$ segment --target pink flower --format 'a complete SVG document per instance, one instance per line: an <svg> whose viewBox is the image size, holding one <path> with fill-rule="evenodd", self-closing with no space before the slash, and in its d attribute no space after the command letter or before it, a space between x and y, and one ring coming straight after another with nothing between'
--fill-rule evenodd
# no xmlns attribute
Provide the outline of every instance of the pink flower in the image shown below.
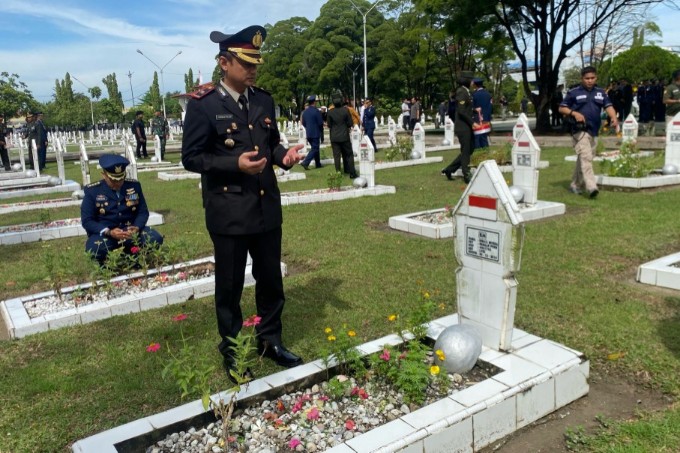
<svg viewBox="0 0 680 453"><path fill-rule="evenodd" d="M382 354L379 356L382 360L387 361L389 361L391 356L390 353L391 352L387 349L384 349Z"/></svg>
<svg viewBox="0 0 680 453"><path fill-rule="evenodd" d="M302 408L303 402L299 400L292 406L291 411L292 413L296 413L300 411Z"/></svg>
<svg viewBox="0 0 680 453"><path fill-rule="evenodd" d="M354 430L356 426L354 421L350 419L348 419L345 423L345 428L348 430Z"/></svg>
<svg viewBox="0 0 680 453"><path fill-rule="evenodd" d="M261 319L261 317L256 315L249 316L243 323L243 325L247 327L252 327L256 326L260 323Z"/></svg>
<svg viewBox="0 0 680 453"><path fill-rule="evenodd" d="M351 391L351 395L354 396L358 396L362 399L366 399L368 398L368 394L367 393L364 389L357 387L353 387Z"/></svg>
<svg viewBox="0 0 680 453"><path fill-rule="evenodd" d="M140 247L136 246L132 246L134 247L131 247L130 251L132 254L136 254L140 251Z"/></svg>
<svg viewBox="0 0 680 453"><path fill-rule="evenodd" d="M289 441L288 446L290 449L294 449L298 446L301 445L301 441L299 439L295 438L294 438Z"/></svg>
<svg viewBox="0 0 680 453"><path fill-rule="evenodd" d="M185 272L180 272L177 274L177 278L180 280L185 280L187 277L187 273Z"/></svg>
<svg viewBox="0 0 680 453"><path fill-rule="evenodd" d="M156 352L161 348L161 345L158 343L151 343L146 349L147 352L155 353Z"/></svg>
<svg viewBox="0 0 680 453"><path fill-rule="evenodd" d="M319 411L317 407L313 407L307 414L307 419L310 420L315 420L319 418Z"/></svg>
<svg viewBox="0 0 680 453"><path fill-rule="evenodd" d="M329 397L325 395L320 395L318 399L321 401L325 401L324 402L329 400Z"/></svg>
<svg viewBox="0 0 680 453"><path fill-rule="evenodd" d="M175 322L179 322L184 320L187 319L188 315L183 313L173 317L172 320Z"/></svg>

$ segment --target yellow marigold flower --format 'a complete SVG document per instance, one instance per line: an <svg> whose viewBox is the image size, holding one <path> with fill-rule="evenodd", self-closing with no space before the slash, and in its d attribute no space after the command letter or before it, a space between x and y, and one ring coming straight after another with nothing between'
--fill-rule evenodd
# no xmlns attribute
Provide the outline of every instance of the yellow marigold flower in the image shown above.
<svg viewBox="0 0 680 453"><path fill-rule="evenodd" d="M396 321L396 320L398 316L395 314L391 314L393 315L388 316L388 321L392 322Z"/></svg>
<svg viewBox="0 0 680 453"><path fill-rule="evenodd" d="M326 334L330 334L332 331L332 329L330 327L326 327L324 331Z"/></svg>
<svg viewBox="0 0 680 453"><path fill-rule="evenodd" d="M445 355L441 349L439 349L435 351L436 356L437 356L440 361L444 361L445 359Z"/></svg>
<svg viewBox="0 0 680 453"><path fill-rule="evenodd" d="M438 306L440 310L445 310L446 306L444 303L440 303L439 306Z"/></svg>
<svg viewBox="0 0 680 453"><path fill-rule="evenodd" d="M353 330L351 330L347 332L348 336L353 337L357 336L356 335L356 332Z"/></svg>
<svg viewBox="0 0 680 453"><path fill-rule="evenodd" d="M327 341L331 341L331 342L336 340L336 337L333 335L329 335L327 339L329 340Z"/></svg>
<svg viewBox="0 0 680 453"><path fill-rule="evenodd" d="M426 299L429 299L430 297L430 293L426 291L423 293L423 297Z"/></svg>
<svg viewBox="0 0 680 453"><path fill-rule="evenodd" d="M432 365L430 368L430 374L434 376L439 374L440 372L440 367L436 365Z"/></svg>

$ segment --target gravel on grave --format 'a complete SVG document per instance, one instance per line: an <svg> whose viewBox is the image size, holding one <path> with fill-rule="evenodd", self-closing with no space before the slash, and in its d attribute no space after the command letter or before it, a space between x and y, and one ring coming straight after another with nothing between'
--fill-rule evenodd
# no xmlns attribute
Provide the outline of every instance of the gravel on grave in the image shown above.
<svg viewBox="0 0 680 453"><path fill-rule="evenodd" d="M62 198L46 200L37 200L33 201L12 203L4 204L0 204L0 208L8 208L15 207L32 206L45 205L45 208L49 208L53 204L71 201L74 201L74 199L69 197L70 198Z"/></svg>
<svg viewBox="0 0 680 453"><path fill-rule="evenodd" d="M281 193L281 197L284 198L297 197L301 196L323 194L328 193L349 191L358 190L358 189L352 186L342 186L341 188L335 189L326 188L322 189L314 189L295 192L285 192Z"/></svg>
<svg viewBox="0 0 680 453"><path fill-rule="evenodd" d="M376 376L362 388L367 398L363 399L358 391L349 392L339 401L333 401L326 393L329 384L325 381L302 391L286 394L275 400L262 402L259 406L250 407L240 412L236 411L232 419L228 447L220 439L222 433L221 422L212 423L205 427L193 427L188 430L170 434L146 449L146 453L242 453L321 452L333 447L442 398L434 388L427 388L425 403L421 406L406 404L402 394L398 393L381 379ZM497 370L492 366L479 361L472 370L464 375L456 374L448 375L451 382L450 395L491 377ZM354 378L350 378L353 389L358 389Z"/></svg>
<svg viewBox="0 0 680 453"><path fill-rule="evenodd" d="M71 219L58 220L46 222L39 222L27 224L15 225L0 227L0 234L35 231L44 229L65 227L74 226L80 226L81 222L80 218L73 218Z"/></svg>
<svg viewBox="0 0 680 453"><path fill-rule="evenodd" d="M89 286L80 290L63 293L61 298L55 294L23 302L24 307L27 311L30 318L36 318L47 314L91 304L98 302L103 302L127 295L133 295L183 282L209 277L214 275L212 263L207 263L185 268L180 268L170 272L155 273L114 282L107 286L101 285L93 287Z"/></svg>
<svg viewBox="0 0 680 453"><path fill-rule="evenodd" d="M450 224L454 221L453 220L450 214L449 210L445 209L446 210L435 212L432 211L418 215L410 217L411 219L437 225Z"/></svg>

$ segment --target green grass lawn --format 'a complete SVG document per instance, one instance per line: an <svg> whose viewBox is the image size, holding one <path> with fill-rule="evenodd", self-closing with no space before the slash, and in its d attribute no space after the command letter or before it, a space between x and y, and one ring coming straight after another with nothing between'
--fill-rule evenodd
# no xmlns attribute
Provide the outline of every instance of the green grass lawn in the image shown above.
<svg viewBox="0 0 680 453"><path fill-rule="evenodd" d="M680 203L680 187L640 192L602 190L596 201L570 194L567 190L574 163L563 161L570 148L546 148L540 158L550 161L550 167L540 171L539 199L567 203L567 215L527 224L519 281L515 326L585 352L590 360L592 373L613 374L672 396L675 401L680 393L680 292L659 289L634 283L637 265L680 250L677 207ZM420 301L420 290L428 290L443 308L441 315L455 312L455 262L452 238L438 241L390 230L387 225L390 216L454 205L463 191L462 181L449 182L438 173L456 153L443 152L445 163L377 171L376 183L396 186L397 194L335 202L284 207L283 259L292 274L284 280L287 302L283 317L285 344L308 360L319 358L326 326L347 323L366 341L392 332L388 314L409 315ZM76 440L182 403L176 385L160 377L168 342L179 340L179 327L170 317L183 312L190 316L181 326L199 353L219 365L218 338L212 298L40 334L19 340L0 342L0 453L64 451ZM51 288L45 263L57 251L64 257L66 279L72 283L89 281L92 265L84 256L84 237L0 247L0 299L39 292ZM153 172L139 174L150 209L165 215L165 225L158 227L168 242L183 241L191 245L192 258L211 255L212 245L205 228L197 180L163 182ZM657 414L642 414L634 421L616 421L600 434L585 441L584 451L673 451L680 443L680 409L677 404ZM78 207L0 215L0 225L79 217ZM282 192L324 187L331 165L323 169L306 171L307 179L279 184ZM214 390L225 389L229 384L220 367L210 379ZM244 314L254 314L253 288L243 291ZM267 360L253 370L261 376L278 370ZM67 179L80 180L80 167L67 163ZM162 349L153 355L144 349L150 342L161 342ZM56 163L49 163L47 173L56 175ZM623 353L619 360L607 360L611 353ZM169 160L178 161L178 154L169 154Z"/></svg>

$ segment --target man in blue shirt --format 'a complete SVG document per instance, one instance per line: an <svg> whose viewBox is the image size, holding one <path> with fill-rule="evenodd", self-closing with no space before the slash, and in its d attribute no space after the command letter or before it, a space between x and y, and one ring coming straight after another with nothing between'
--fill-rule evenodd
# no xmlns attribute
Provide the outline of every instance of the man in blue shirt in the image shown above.
<svg viewBox="0 0 680 453"><path fill-rule="evenodd" d="M311 150L304 160L301 164L306 171L313 158L317 169L322 167L320 160L320 140L323 133L323 119L321 114L316 105L316 95L311 95L308 99L308 107L303 111L301 121L306 130L306 137L311 146Z"/></svg>
<svg viewBox="0 0 680 453"><path fill-rule="evenodd" d="M375 120L375 114L376 116L375 108L372 103L372 98L367 98L364 102L364 107L362 121L362 127L366 135L369 139L374 149L374 151L378 151L376 143L374 139L374 132L376 127Z"/></svg>
<svg viewBox="0 0 680 453"><path fill-rule="evenodd" d="M571 130L575 151L577 155L577 160L569 190L577 194L581 193L581 186L584 184L590 198L595 198L599 192L592 166L592 162L595 156L596 141L601 123L601 110L605 110L610 119L612 129L618 127L618 119L612 103L604 90L596 86L597 74L594 67L590 66L581 69L581 84L569 91L560 105L559 112L567 117L567 121L571 124Z"/></svg>
<svg viewBox="0 0 680 453"><path fill-rule="evenodd" d="M149 217L149 213L140 183L135 180L125 178L125 168L130 162L122 156L109 154L101 156L99 163L102 168L103 179L85 187L85 194L81 207L81 224L88 234L85 249L102 265L110 251L124 246L125 253L132 254L136 252L135 247L142 247L149 244L161 245L164 239L158 232L146 226Z"/></svg>
<svg viewBox="0 0 680 453"><path fill-rule="evenodd" d="M483 87L483 80L479 78L474 78L471 87L475 89L472 94L473 104L473 108L475 111L476 121L480 123L485 122L490 123L492 115L492 95ZM488 134L488 133L474 134L474 149L488 148L489 144Z"/></svg>

